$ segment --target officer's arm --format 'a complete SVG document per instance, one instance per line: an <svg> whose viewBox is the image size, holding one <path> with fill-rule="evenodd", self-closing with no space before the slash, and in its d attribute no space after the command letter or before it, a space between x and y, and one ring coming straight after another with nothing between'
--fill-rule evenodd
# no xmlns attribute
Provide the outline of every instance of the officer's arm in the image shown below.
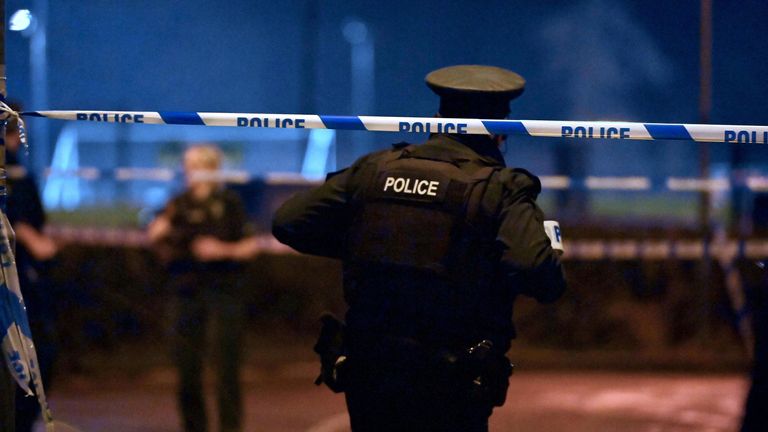
<svg viewBox="0 0 768 432"><path fill-rule="evenodd" d="M172 219L176 213L176 211L178 196L169 202L166 206L149 224L147 228L147 232L149 239L152 244L156 244L166 239L173 234L173 228Z"/></svg>
<svg viewBox="0 0 768 432"><path fill-rule="evenodd" d="M288 199L277 211L273 220L272 231L274 236L281 242L290 246L300 252L336 258L341 258L344 235L348 222L348 207L347 180L349 176L349 169L340 173L330 176L323 185L308 191L299 193Z"/></svg>
<svg viewBox="0 0 768 432"><path fill-rule="evenodd" d="M507 192L503 200L500 216L500 225L497 237L497 243L501 249L501 264L508 283L523 294L531 296L544 303L552 302L561 296L566 287L566 283L558 252L552 249L550 241L544 230L543 224L544 218L543 213L535 201L540 189L538 179L523 170L502 171Z"/></svg>

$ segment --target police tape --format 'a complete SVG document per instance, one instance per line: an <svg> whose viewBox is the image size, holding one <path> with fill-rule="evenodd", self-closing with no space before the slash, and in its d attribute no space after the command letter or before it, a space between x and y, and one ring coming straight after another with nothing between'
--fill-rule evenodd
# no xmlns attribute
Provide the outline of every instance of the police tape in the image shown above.
<svg viewBox="0 0 768 432"><path fill-rule="evenodd" d="M21 115L64 120L117 123L193 125L235 127L266 128L330 129L391 132L468 134L600 139L641 140L677 140L747 144L768 144L768 126L647 123L604 121L516 120L371 116L344 116L297 114L231 113L172 111L151 112L147 111L95 111L49 110L23 112Z"/></svg>
<svg viewBox="0 0 768 432"><path fill-rule="evenodd" d="M754 260L768 259L768 238L734 239L720 239L706 242L702 239L586 239L563 239L564 253L563 258L567 260L597 261L604 260L618 261L641 260L657 261L662 260L697 260L707 257L715 258L722 262L729 262L740 258ZM151 246L147 233L139 229L116 228L77 227L61 225L50 225L45 228L46 234L64 243L108 247L124 247L145 248ZM257 236L260 248L264 253L279 254L298 254L298 252L283 244L268 233Z"/></svg>
<svg viewBox="0 0 768 432"><path fill-rule="evenodd" d="M27 314L19 279L15 256L15 235L3 206L0 212L0 351L10 375L23 393L27 396L35 396L41 408L42 419L48 432L67 430L67 426L55 425L46 397L37 355ZM23 119L2 99L4 94L0 93L0 130L5 131L8 120L16 119L19 139L26 148L26 136ZM6 192L4 182L0 191L4 200ZM0 168L5 170L4 164Z"/></svg>
<svg viewBox="0 0 768 432"><path fill-rule="evenodd" d="M559 190L582 189L597 191L631 191L712 192L727 192L740 186L756 193L768 192L768 176L759 175L743 176L732 179L725 178L671 177L653 178L645 176L589 176L581 178L569 176L545 175L539 177L543 190ZM132 181L173 182L183 178L183 172L169 168L157 167L118 167L111 169L84 166L74 169L61 169L47 168L42 174L47 178L73 178L87 181L112 180L123 182ZM261 181L270 185L288 184L293 185L317 185L320 179L305 177L298 173L284 172L275 172L256 175L244 170L222 170L218 173L208 173L200 176L207 180L212 180L234 184L244 184L254 181ZM29 174L25 167L18 165L7 166L7 177L13 179L23 179Z"/></svg>
<svg viewBox="0 0 768 432"><path fill-rule="evenodd" d="M28 396L36 396L41 408L43 418L49 431L53 430L51 424L53 420L45 393L37 355L22 293L16 266L13 246L14 236L12 228L5 215L0 212L0 271L0 349L9 371L22 392Z"/></svg>

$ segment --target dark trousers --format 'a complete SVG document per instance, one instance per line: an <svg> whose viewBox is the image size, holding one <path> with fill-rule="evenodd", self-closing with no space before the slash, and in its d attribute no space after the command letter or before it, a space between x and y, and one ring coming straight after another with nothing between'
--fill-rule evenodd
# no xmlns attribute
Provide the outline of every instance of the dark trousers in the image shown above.
<svg viewBox="0 0 768 432"><path fill-rule="evenodd" d="M203 372L206 365L214 365L217 381L217 396L220 430L224 432L239 431L241 427L241 392L239 373L242 355L242 339L245 322L245 309L239 290L238 273L225 272L205 273L192 272L173 276L173 284L179 294L177 304L177 317L174 329L174 361L178 370L180 382L178 398L185 431L207 431L207 423L203 386ZM210 356L205 353L206 328L211 320L216 324L211 335L213 352Z"/></svg>
<svg viewBox="0 0 768 432"><path fill-rule="evenodd" d="M16 384L7 368L6 360L4 358L0 363L0 432L14 432L15 410L15 404L14 395Z"/></svg>
<svg viewBox="0 0 768 432"><path fill-rule="evenodd" d="M765 431L768 426L768 317L762 314L768 313L768 309L764 303L761 309L756 309L753 315L755 326L755 340L756 338L754 363L752 371L752 378L751 387L744 408L744 416L741 429L742 432L750 432Z"/></svg>
<svg viewBox="0 0 768 432"><path fill-rule="evenodd" d="M47 273L47 267L41 266L33 270L29 267L19 263L18 267L22 292L24 299L38 361L38 366L46 395L49 395L54 369L54 365L58 352L59 345L56 330L57 311L55 305L56 290ZM28 396L17 387L15 393L16 412L15 417L15 432L31 432L35 423L40 416L41 408L36 396Z"/></svg>
<svg viewBox="0 0 768 432"><path fill-rule="evenodd" d="M766 376L754 376L752 382L745 406L745 413L741 429L742 432L758 432L765 431L768 426L768 381Z"/></svg>
<svg viewBox="0 0 768 432"><path fill-rule="evenodd" d="M353 432L383 431L416 432L488 432L488 419L492 411L492 406L474 401L464 387L455 381L455 376L422 359L402 358L398 361L387 361L382 358L365 360L357 357L358 362L350 357L349 382L345 395Z"/></svg>
<svg viewBox="0 0 768 432"><path fill-rule="evenodd" d="M765 431L768 426L768 271L764 267L750 265L745 273L747 281L753 281L747 292L752 310L752 321L755 340L751 387L745 405L744 415L741 432ZM754 277L755 271L759 277ZM764 264L768 264L767 260Z"/></svg>

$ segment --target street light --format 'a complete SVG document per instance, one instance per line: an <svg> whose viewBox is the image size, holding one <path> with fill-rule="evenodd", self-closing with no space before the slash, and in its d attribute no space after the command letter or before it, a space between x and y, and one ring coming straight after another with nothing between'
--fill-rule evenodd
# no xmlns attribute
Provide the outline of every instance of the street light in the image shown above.
<svg viewBox="0 0 768 432"><path fill-rule="evenodd" d="M13 31L22 32L26 37L33 31L35 27L35 18L29 9L20 9L13 13L9 21L9 30Z"/></svg>
<svg viewBox="0 0 768 432"><path fill-rule="evenodd" d="M30 77L30 98L29 102L31 109L45 109L48 105L47 51L47 31L46 27L48 10L48 0L32 0L32 9L19 9L12 14L8 23L9 30L20 33L24 37L28 39L29 45ZM34 133L34 150L31 154L32 158L32 167L38 172L42 172L49 162L51 152L49 138L49 122L29 119L28 129Z"/></svg>

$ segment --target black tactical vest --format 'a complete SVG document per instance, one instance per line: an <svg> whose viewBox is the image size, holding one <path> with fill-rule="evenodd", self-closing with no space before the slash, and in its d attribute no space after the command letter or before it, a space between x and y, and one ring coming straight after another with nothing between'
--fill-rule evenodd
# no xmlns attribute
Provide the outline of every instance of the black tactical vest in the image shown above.
<svg viewBox="0 0 768 432"><path fill-rule="evenodd" d="M412 338L430 347L462 349L489 338L500 350L506 350L515 333L511 318L515 293L505 282L499 264L502 250L497 242L499 216L506 187L502 178L505 169L469 152L455 152L446 147L444 151L428 145L412 146L374 155L358 165L348 180L351 221L345 234L344 279L344 295L349 307L346 316L348 332L358 338L377 340L384 336Z"/></svg>
<svg viewBox="0 0 768 432"><path fill-rule="evenodd" d="M501 167L490 167L471 160L454 160L450 158L419 157L414 154L414 145L387 153L363 166L359 174L365 178L364 186L354 194L352 201L356 211L347 240L348 261L361 265L372 264L427 272L443 278L477 279L474 275L478 269L477 260L488 261L487 257L478 257L479 249L486 249L493 238L488 235L488 224L481 220L480 203L491 177Z"/></svg>

